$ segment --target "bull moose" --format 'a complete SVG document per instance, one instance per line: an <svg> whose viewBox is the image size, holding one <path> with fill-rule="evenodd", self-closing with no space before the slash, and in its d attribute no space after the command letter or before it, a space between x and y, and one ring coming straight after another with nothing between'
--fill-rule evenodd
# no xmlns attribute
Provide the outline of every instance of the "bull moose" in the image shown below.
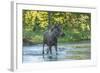
<svg viewBox="0 0 100 73"><path fill-rule="evenodd" d="M58 24L51 27L51 28L44 32L43 37L43 51L42 52L44 56L44 46L47 45L48 46L47 53L48 55L49 51L51 55L52 53L52 46L54 46L56 51L56 56L57 54L57 45L58 37L63 36L65 35L63 31L62 32L62 28L60 24Z"/></svg>

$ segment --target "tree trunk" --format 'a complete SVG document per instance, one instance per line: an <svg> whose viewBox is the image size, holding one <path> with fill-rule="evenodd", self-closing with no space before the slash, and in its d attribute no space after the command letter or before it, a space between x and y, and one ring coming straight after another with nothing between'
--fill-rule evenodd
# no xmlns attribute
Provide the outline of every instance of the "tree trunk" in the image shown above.
<svg viewBox="0 0 100 73"><path fill-rule="evenodd" d="M50 23L51 19L51 13L52 12L48 11L48 29L50 29L51 25L51 21Z"/></svg>

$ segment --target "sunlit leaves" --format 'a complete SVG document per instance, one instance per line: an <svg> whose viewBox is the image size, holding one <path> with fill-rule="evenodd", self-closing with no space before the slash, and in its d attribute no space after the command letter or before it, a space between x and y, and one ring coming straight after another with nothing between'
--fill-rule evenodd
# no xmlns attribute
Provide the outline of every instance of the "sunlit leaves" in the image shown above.
<svg viewBox="0 0 100 73"><path fill-rule="evenodd" d="M86 39L91 37L90 32L91 34L91 15L90 13L86 13L72 12L66 12L50 11L41 11L27 10L23 10L23 30L26 32L42 32L48 29L48 26L51 25L51 26L57 24L61 24L63 28L64 31L67 35L66 38L66 40L71 39L71 40L82 39ZM67 37L67 36L71 36L69 37Z"/></svg>

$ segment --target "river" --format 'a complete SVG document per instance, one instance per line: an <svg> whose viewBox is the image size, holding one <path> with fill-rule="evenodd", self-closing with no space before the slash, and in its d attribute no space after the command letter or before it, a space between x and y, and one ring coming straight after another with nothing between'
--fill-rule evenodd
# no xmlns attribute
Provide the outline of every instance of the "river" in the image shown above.
<svg viewBox="0 0 100 73"><path fill-rule="evenodd" d="M45 54L43 59L42 49L43 50L42 44L33 45L29 46L23 46L23 48L22 53L23 51L22 59L23 63L27 63L38 62L53 61L62 61L77 60L84 60L91 59L91 47L90 42L74 42L76 43L72 43L60 44L58 46L58 53L56 56L56 52L53 46L52 49L52 55L49 53L50 54ZM47 47L46 45L45 48L45 53L46 53Z"/></svg>

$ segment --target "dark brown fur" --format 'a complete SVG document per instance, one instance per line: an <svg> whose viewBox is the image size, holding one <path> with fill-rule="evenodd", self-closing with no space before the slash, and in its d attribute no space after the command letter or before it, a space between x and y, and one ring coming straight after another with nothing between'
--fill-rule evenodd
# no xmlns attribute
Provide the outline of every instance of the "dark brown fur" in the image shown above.
<svg viewBox="0 0 100 73"><path fill-rule="evenodd" d="M49 51L51 55L52 53L52 46L54 46L56 51L56 55L57 53L57 41L59 36L63 36L64 34L62 31L61 25L54 25L53 27L48 30L44 32L43 39L43 55L44 53L44 49L45 43L48 47L47 54Z"/></svg>

